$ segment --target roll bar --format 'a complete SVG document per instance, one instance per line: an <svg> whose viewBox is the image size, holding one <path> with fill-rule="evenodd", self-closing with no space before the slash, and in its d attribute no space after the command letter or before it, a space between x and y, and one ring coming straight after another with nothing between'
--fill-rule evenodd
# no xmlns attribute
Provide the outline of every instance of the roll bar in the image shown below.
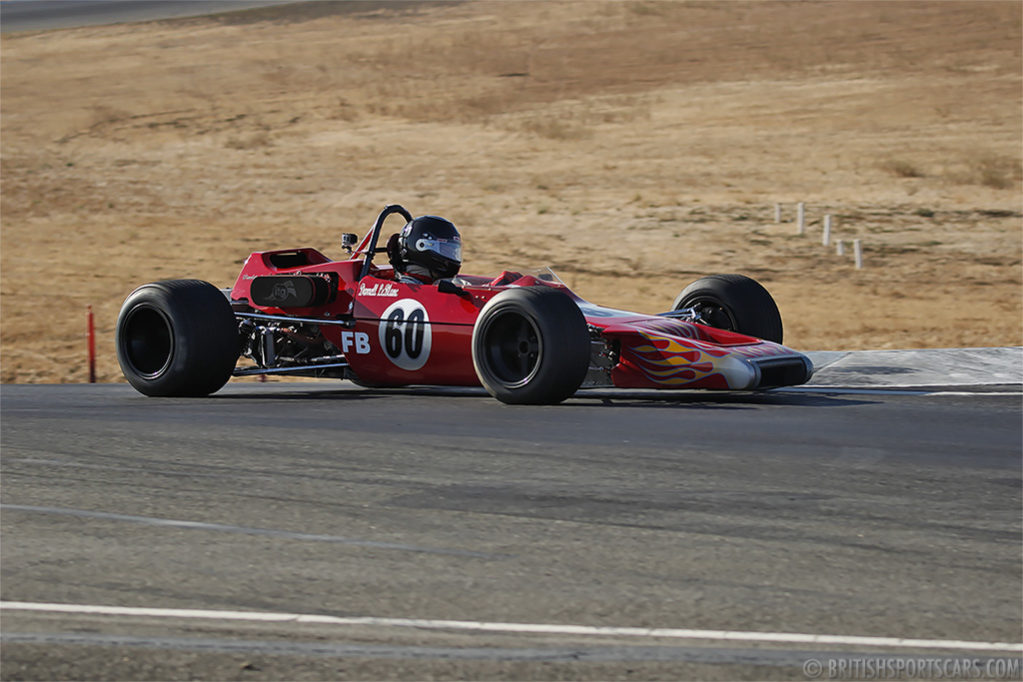
<svg viewBox="0 0 1023 682"><path fill-rule="evenodd" d="M382 226L387 217L395 213L400 214L409 223L412 219L411 214L403 207L399 205L388 205L379 215L371 232L364 238L357 251L365 253L364 261L358 279L359 281L368 274L371 266L373 257L377 250L377 244ZM366 242L367 237L369 241L367 246Z"/></svg>

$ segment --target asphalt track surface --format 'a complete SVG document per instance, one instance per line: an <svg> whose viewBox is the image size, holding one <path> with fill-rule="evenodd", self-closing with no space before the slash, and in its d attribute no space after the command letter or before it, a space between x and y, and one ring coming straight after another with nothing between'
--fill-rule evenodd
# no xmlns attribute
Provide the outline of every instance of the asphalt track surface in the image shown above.
<svg viewBox="0 0 1023 682"><path fill-rule="evenodd" d="M146 399L125 385L2 386L2 410L2 675L4 679L805 679L817 660L826 680L842 664L966 659L999 667L986 678L1019 679L1021 628L1021 428L1019 387L994 393L830 390L663 394L621 391L585 393L555 407L505 406L478 390L364 390L342 381L323 383L235 383L208 399ZM129 607L84 614L82 606Z"/></svg>

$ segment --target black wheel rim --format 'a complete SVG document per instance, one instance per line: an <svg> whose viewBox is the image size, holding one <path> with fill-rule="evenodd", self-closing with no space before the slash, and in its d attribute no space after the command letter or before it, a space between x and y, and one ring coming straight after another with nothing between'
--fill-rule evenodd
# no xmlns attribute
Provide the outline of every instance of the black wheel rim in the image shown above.
<svg viewBox="0 0 1023 682"><path fill-rule="evenodd" d="M169 321L162 312L152 306L140 305L132 309L126 317L122 327L120 344L124 357L135 373L146 378L154 378L160 376L170 364L174 349L172 329Z"/></svg>
<svg viewBox="0 0 1023 682"><path fill-rule="evenodd" d="M542 346L540 333L533 321L517 313L507 313L495 317L490 320L482 339L490 373L503 384L510 387L526 385L537 372L542 355Z"/></svg>

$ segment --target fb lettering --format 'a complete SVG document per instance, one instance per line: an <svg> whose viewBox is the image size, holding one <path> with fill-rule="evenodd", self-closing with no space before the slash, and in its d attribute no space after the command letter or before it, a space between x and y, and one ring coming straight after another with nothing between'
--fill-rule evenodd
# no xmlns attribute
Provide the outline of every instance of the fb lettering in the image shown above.
<svg viewBox="0 0 1023 682"><path fill-rule="evenodd" d="M341 331L342 353L349 353L350 349L354 346L356 354L368 354L370 350L369 334L363 332Z"/></svg>

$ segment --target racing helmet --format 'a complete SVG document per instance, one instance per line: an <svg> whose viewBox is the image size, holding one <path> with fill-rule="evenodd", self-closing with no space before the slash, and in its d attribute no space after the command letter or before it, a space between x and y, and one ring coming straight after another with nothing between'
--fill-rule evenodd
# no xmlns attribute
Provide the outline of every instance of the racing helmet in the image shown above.
<svg viewBox="0 0 1023 682"><path fill-rule="evenodd" d="M441 217L428 215L415 218L406 224L399 236L398 243L399 258L403 265L414 264L429 270L435 278L453 277L459 272L461 264L461 240L459 232L451 222Z"/></svg>

